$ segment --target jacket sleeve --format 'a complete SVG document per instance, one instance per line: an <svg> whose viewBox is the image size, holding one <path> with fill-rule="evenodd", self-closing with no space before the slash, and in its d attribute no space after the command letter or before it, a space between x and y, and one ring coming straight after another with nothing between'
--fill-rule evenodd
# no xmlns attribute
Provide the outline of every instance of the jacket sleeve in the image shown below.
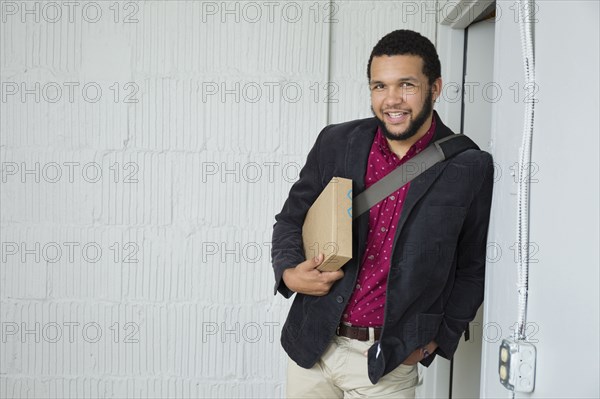
<svg viewBox="0 0 600 399"><path fill-rule="evenodd" d="M478 167L484 172L480 187L470 205L459 239L457 249L457 260L454 284L444 310L444 316L435 341L439 346L436 353L447 359L451 358L456 350L462 334L468 327L468 323L473 320L479 307L483 301L485 276L487 236L492 197L494 168L491 155L484 153L485 157Z"/></svg>
<svg viewBox="0 0 600 399"><path fill-rule="evenodd" d="M319 165L321 140L328 127L322 130L308 156L306 162L299 175L299 180L292 187L280 213L274 217L276 221L273 228L271 256L275 277L275 284L274 295L278 291L287 299L294 293L284 283L282 276L285 269L294 267L305 260L302 238L302 227L307 211L324 188L321 181L321 174Z"/></svg>

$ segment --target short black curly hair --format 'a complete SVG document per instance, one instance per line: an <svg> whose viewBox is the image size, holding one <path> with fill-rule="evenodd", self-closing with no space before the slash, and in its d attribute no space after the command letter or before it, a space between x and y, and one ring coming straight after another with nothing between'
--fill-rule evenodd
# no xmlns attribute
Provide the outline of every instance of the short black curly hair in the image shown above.
<svg viewBox="0 0 600 399"><path fill-rule="evenodd" d="M430 85L438 78L441 77L441 66L437 52L432 42L428 39L415 31L402 29L394 31L386 35L376 44L371 53L367 67L367 76L370 81L372 72L370 70L373 57L387 55L385 56L404 55L413 55L421 57L423 61L423 72L427 77Z"/></svg>

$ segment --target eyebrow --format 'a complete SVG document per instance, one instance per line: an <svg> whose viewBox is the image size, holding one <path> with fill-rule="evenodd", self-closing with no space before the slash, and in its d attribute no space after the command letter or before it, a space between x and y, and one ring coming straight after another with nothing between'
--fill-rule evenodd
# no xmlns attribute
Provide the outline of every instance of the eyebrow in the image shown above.
<svg viewBox="0 0 600 399"><path fill-rule="evenodd" d="M416 77L410 76L406 77L404 77L397 80L396 81L397 83L406 82L417 82L418 84L419 80ZM377 80L372 80L368 83L371 85L373 84L377 84L381 83L384 84L384 82Z"/></svg>

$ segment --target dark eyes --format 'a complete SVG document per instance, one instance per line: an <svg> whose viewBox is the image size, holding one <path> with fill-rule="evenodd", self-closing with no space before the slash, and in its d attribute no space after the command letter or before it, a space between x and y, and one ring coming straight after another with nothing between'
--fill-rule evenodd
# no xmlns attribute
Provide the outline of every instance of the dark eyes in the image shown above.
<svg viewBox="0 0 600 399"><path fill-rule="evenodd" d="M404 89L410 89L415 87L416 86L412 83L408 82L402 82L401 84L400 82L400 87ZM385 85L381 83L379 83L371 85L371 90L381 90L385 88Z"/></svg>

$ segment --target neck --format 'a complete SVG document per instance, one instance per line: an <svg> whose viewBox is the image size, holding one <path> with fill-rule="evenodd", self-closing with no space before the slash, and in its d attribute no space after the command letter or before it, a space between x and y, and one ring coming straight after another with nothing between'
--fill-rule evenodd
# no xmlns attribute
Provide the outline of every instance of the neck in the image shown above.
<svg viewBox="0 0 600 399"><path fill-rule="evenodd" d="M397 155L399 159L405 156L409 149L420 139L427 133L431 126L433 112L427 119L427 120L421 127L417 133L413 136L405 140L394 140L386 139L390 148L393 153Z"/></svg>

